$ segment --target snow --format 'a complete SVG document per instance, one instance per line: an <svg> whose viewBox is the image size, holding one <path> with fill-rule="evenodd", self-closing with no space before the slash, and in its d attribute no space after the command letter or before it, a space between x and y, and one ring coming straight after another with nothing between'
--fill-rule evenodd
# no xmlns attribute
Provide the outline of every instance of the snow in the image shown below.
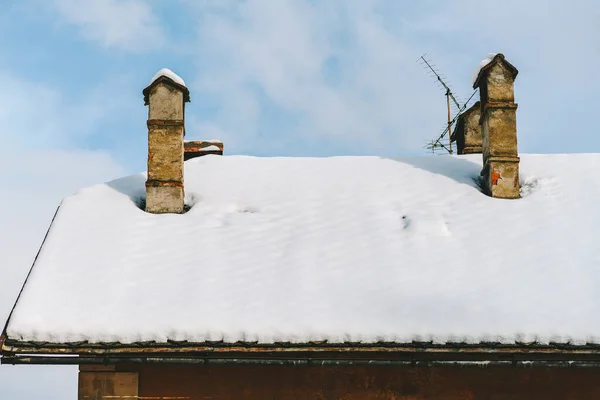
<svg viewBox="0 0 600 400"><path fill-rule="evenodd" d="M486 58L483 59L475 70L472 75L472 84L474 85L481 70L485 67L491 62L492 62L494 58L498 53L489 53Z"/></svg>
<svg viewBox="0 0 600 400"><path fill-rule="evenodd" d="M160 77L163 76L167 77L174 81L176 83L182 86L186 86L184 80L168 68L164 68L160 70L159 70L153 77L150 82L150 85Z"/></svg>
<svg viewBox="0 0 600 400"><path fill-rule="evenodd" d="M596 241L600 233L600 192L600 154L571 155L521 155L521 175L524 197L518 200L493 199L481 193L474 181L481 168L481 155L389 158L373 157L293 158L260 158L241 156L208 156L186 161L185 179L187 202L193 207L184 215L151 215L135 206L144 193L145 174L139 174L84 189L64 199L7 328L10 339L56 342L121 342L183 340L199 342L210 340L302 343L322 339L332 343L433 341L437 343L522 342L600 343L600 252Z"/></svg>
<svg viewBox="0 0 600 400"><path fill-rule="evenodd" d="M221 150L218 146L214 145L209 145L209 146L201 148L200 150L203 151L219 151Z"/></svg>

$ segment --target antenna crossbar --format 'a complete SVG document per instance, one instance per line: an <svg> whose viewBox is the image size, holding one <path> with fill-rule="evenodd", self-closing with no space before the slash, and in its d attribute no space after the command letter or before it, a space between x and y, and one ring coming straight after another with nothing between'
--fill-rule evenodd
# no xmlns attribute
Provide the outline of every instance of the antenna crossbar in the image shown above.
<svg viewBox="0 0 600 400"><path fill-rule="evenodd" d="M449 123L439 136L438 138L432 141L432 144L441 146L445 149L447 149L441 142L441 141L449 131L452 125L454 125L457 120L462 113L467 107L469 103L477 92L477 90L475 90L468 99L463 105L459 107L459 111ZM449 152L452 154L450 151Z"/></svg>
<svg viewBox="0 0 600 400"><path fill-rule="evenodd" d="M454 96L451 90L447 84L444 81L440 75L424 57L424 55L420 57L420 58L426 66L430 69L437 79L438 81L443 87L446 91L446 95L449 96L457 107L460 108L460 105Z"/></svg>
<svg viewBox="0 0 600 400"><path fill-rule="evenodd" d="M443 149L450 154L453 154L452 143L452 128L471 100L477 92L475 90L462 106L452 92L445 76L436 69L434 64L426 59L424 53L418 60L432 78L435 78L439 87L445 91L447 112L447 123L441 134L435 139L430 142L426 147L434 152L439 149ZM441 142L448 135L448 147ZM455 116L451 119L452 111L456 112Z"/></svg>

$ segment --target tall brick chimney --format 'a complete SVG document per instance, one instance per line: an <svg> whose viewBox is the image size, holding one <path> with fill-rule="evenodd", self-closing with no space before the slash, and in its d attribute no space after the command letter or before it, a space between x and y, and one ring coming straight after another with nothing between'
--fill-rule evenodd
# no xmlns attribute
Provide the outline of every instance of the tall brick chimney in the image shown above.
<svg viewBox="0 0 600 400"><path fill-rule="evenodd" d="M146 211L152 213L184 213L184 178L183 174L184 158L184 142L185 128L184 123L185 103L190 101L189 91L185 85L184 81L171 71L167 69L162 69L154 77L148 87L143 90L144 101L149 107L147 126L148 130L148 177L146 183Z"/></svg>
<svg viewBox="0 0 600 400"><path fill-rule="evenodd" d="M503 54L496 54L488 63L481 68L472 87L480 89L482 138L483 168L481 174L484 178L485 188L492 197L511 199L520 198L519 169L519 161L517 145L516 113L517 105L514 101L514 81L518 73L517 69L507 61Z"/></svg>

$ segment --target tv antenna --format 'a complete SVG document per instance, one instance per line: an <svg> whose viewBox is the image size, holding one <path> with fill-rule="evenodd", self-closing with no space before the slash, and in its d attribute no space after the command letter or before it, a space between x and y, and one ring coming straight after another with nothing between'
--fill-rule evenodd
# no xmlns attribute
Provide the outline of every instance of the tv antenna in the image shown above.
<svg viewBox="0 0 600 400"><path fill-rule="evenodd" d="M434 68L435 64L425 58L426 54L423 54L417 61L429 72L431 77L436 79L438 84L445 92L447 108L447 123L441 134L435 139L428 143L425 147L435 153L436 150L444 150L450 154L453 154L452 143L452 128L458 118L467 107L470 101L478 91L476 89L462 106L461 106L449 86L444 80L445 77ZM447 134L448 136L448 147L442 142ZM453 118L452 116L451 110L452 105L457 110Z"/></svg>

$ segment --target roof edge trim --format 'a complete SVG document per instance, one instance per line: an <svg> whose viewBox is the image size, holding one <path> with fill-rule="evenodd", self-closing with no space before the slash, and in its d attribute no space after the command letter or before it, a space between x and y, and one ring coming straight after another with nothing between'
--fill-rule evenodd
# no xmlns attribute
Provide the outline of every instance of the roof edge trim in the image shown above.
<svg viewBox="0 0 600 400"><path fill-rule="evenodd" d="M465 354L493 352L499 354L524 353L555 354L596 354L600 356L600 344L593 344L577 345L565 343L553 343L549 344L529 343L504 344L498 343L480 343L476 344L458 343L450 343L440 344L415 342L411 343L303 343L298 344L290 343L261 344L253 343L191 343L179 342L157 343L133 343L129 344L113 343L65 343L61 344L49 343L18 342L7 338L2 348L2 352L6 354L38 354L71 355L94 355L151 354L184 354L189 353L222 354L226 353L253 354L305 352L349 352L366 353L370 352L385 353L397 352L410 353L460 353Z"/></svg>
<svg viewBox="0 0 600 400"><path fill-rule="evenodd" d="M366 358L350 359L337 357L331 358L319 358L315 359L311 357L291 358L213 358L191 357L119 357L115 358L101 357L84 358L76 357L60 357L11 356L1 359L1 364L16 365L28 364L33 365L96 365L139 364L196 365L255 365L320 366L387 366L460 367L474 366L479 368L484 367L547 367L574 368L589 367L596 368L600 367L600 360L579 360L575 361L557 360L504 360L492 359L484 361L471 360L416 360L394 359L376 359Z"/></svg>

